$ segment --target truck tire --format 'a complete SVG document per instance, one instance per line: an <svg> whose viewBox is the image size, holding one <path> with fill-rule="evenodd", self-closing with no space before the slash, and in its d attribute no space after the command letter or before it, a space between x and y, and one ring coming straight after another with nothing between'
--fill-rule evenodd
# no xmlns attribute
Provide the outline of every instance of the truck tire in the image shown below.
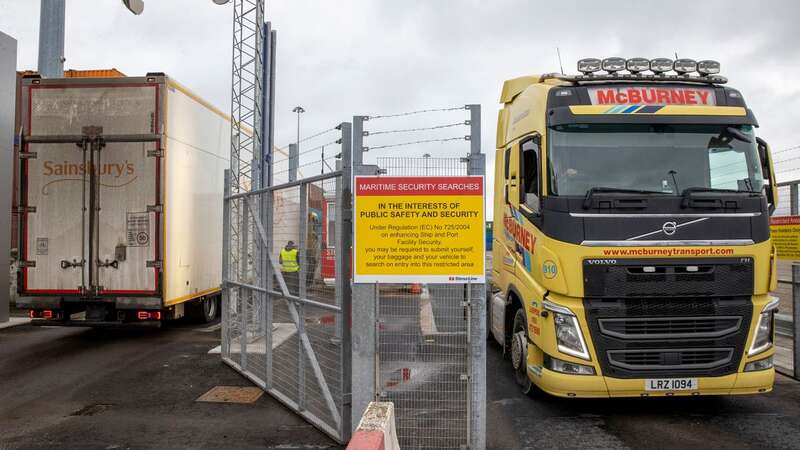
<svg viewBox="0 0 800 450"><path fill-rule="evenodd" d="M194 320L201 323L209 323L215 320L219 311L219 296L207 296L190 302L186 305L189 309L189 316Z"/></svg>
<svg viewBox="0 0 800 450"><path fill-rule="evenodd" d="M511 349L510 353L512 368L514 371L516 381L525 395L530 396L534 396L535 392L535 387L529 377L527 367L527 348L528 344L527 325L524 310L519 308L515 314L512 331L511 344Z"/></svg>

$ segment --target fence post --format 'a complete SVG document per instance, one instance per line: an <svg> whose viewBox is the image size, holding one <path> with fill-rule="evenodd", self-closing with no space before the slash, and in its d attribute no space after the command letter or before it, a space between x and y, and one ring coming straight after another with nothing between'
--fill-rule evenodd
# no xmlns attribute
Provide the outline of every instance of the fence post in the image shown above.
<svg viewBox="0 0 800 450"><path fill-rule="evenodd" d="M306 246L307 246L308 206L307 202L308 198L308 183L302 183L299 188L300 203L299 208L300 222L299 226L298 247L298 255L302 257L299 268L297 294L301 300L307 298L306 285L308 253ZM303 412L306 408L305 367L305 360L302 340L298 338L298 409ZM296 306L299 318L297 329L298 336L305 334L305 307L302 302L298 302Z"/></svg>
<svg viewBox="0 0 800 450"><path fill-rule="evenodd" d="M352 424L357 424L361 416L371 401L375 400L377 379L375 375L377 366L376 361L377 356L375 351L377 336L375 330L376 318L376 298L374 285L354 283L352 291L352 333L351 338L352 344L352 385L360 387L352 392ZM363 131L364 116L354 116L352 133L353 147L353 174L357 175L361 174L363 163Z"/></svg>
<svg viewBox="0 0 800 450"><path fill-rule="evenodd" d="M792 284L793 328L793 372L795 380L800 380L800 263L792 263Z"/></svg>
<svg viewBox="0 0 800 450"><path fill-rule="evenodd" d="M472 333L470 345L471 359L471 382L470 447L476 449L485 448L486 434L486 334L486 290L488 286L484 284L484 292L480 295L472 295L472 284L468 285L469 293L469 301L471 312L471 329ZM485 175L485 155L481 151L481 107L478 103L465 106L470 112L470 151L468 167L468 175ZM481 244L485 247L485 238Z"/></svg>
<svg viewBox="0 0 800 450"><path fill-rule="evenodd" d="M229 197L231 194L231 181L232 175L230 169L225 169L224 174L223 224L223 230L222 253L223 257L222 266L222 300L221 304L222 312L222 325L221 353L223 357L230 358L230 325L229 321L230 309L230 287L227 283L230 278L231 238L231 201Z"/></svg>
<svg viewBox="0 0 800 450"><path fill-rule="evenodd" d="M299 163L299 148L297 144L289 144L288 167L288 181L293 182L297 180L298 171Z"/></svg>
<svg viewBox="0 0 800 450"><path fill-rule="evenodd" d="M353 385L360 386L353 382L352 372L353 348L351 344L356 318L353 312L352 268L351 261L354 225L353 221L352 188L353 172L352 127L351 123L341 123L340 127L341 131L341 154L340 169L342 174L338 183L335 222L336 232L335 255L337 304L341 307L338 326L341 330L342 400L340 434L344 442L348 441L353 430L353 424L358 424L360 419L360 409L358 420L354 420L352 416L354 410L352 398Z"/></svg>
<svg viewBox="0 0 800 450"><path fill-rule="evenodd" d="M798 184L796 183L790 185L790 215L798 215Z"/></svg>

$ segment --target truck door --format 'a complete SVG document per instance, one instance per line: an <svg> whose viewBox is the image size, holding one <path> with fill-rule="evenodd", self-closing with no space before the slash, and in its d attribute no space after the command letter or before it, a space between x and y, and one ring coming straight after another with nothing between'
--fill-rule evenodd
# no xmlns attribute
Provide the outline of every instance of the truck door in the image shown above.
<svg viewBox="0 0 800 450"><path fill-rule="evenodd" d="M88 190L87 152L83 147L72 143L37 143L26 145L22 156L21 192L22 200L20 209L22 227L21 246L22 291L31 294L80 295L86 286L88 271L88 244L86 240L88 224L84 200Z"/></svg>
<svg viewBox="0 0 800 450"><path fill-rule="evenodd" d="M160 208L160 188L159 83L131 83L124 80L114 82L76 82L65 79L64 84L28 85L24 93L27 110L24 153L21 168L22 268L23 294L88 295L154 294L158 291Z"/></svg>
<svg viewBox="0 0 800 450"><path fill-rule="evenodd" d="M504 165L505 179L506 187L505 185L506 220L516 223L520 223L519 202L520 193L519 156L518 144L514 144L506 149ZM506 232L503 233L505 242L503 256L503 268L509 274L514 275L518 253L516 250L517 244L513 236L509 231L505 223L506 228Z"/></svg>
<svg viewBox="0 0 800 450"><path fill-rule="evenodd" d="M106 142L96 155L98 174L95 180L96 205L97 209L95 228L92 232L95 257L93 267L98 295L117 295L155 293L157 289L154 261L158 260L157 256L156 215L161 211L157 199L158 184L157 151L155 142Z"/></svg>

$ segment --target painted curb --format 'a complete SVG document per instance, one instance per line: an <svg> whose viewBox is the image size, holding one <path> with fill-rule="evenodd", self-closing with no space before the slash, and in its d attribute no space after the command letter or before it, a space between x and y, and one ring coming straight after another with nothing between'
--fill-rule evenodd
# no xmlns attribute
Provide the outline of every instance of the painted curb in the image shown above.
<svg viewBox="0 0 800 450"><path fill-rule="evenodd" d="M400 448L397 438L394 416L394 405L390 402L371 402L362 416L361 420L348 445L346 450L399 450Z"/></svg>

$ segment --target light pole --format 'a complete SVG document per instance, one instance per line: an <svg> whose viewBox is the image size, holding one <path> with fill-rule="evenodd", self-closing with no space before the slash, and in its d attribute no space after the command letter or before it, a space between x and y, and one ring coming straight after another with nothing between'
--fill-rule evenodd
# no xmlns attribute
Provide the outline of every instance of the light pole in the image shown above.
<svg viewBox="0 0 800 450"><path fill-rule="evenodd" d="M298 145L298 149L299 151L300 133L300 115L305 112L305 111L302 106L297 106L291 111L297 113L297 133L296 144Z"/></svg>
<svg viewBox="0 0 800 450"><path fill-rule="evenodd" d="M40 9L39 47L38 62L38 71L41 76L47 78L60 78L64 76L64 66L65 58L64 53L66 0L41 0ZM144 11L144 0L121 0L126 8L134 14L139 15Z"/></svg>

